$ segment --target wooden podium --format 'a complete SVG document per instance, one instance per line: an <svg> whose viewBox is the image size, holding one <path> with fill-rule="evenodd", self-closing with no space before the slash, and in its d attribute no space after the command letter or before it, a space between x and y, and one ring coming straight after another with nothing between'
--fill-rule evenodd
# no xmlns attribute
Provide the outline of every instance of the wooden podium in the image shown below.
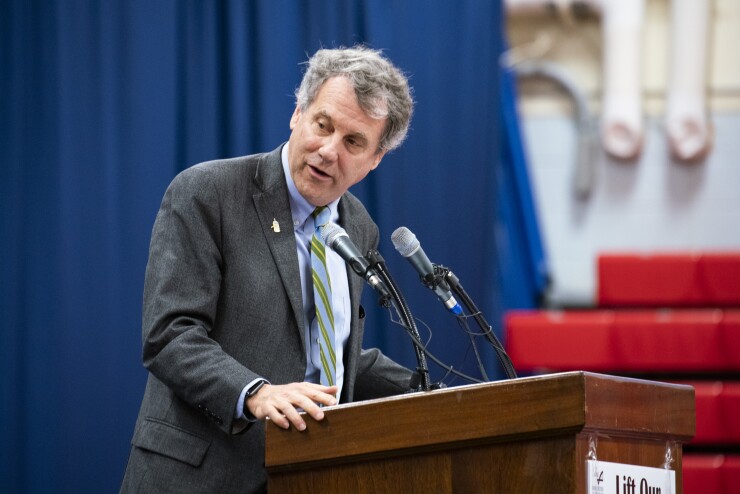
<svg viewBox="0 0 740 494"><path fill-rule="evenodd" d="M323 422L309 421L307 431L285 430L268 423L266 429L266 462L269 493L507 493L586 493L586 460L590 453L602 461L654 467L663 467L669 452L676 475L677 494L682 492L682 443L688 441L695 433L695 410L693 387L668 384L582 372L572 372L436 390L327 408Z"/></svg>

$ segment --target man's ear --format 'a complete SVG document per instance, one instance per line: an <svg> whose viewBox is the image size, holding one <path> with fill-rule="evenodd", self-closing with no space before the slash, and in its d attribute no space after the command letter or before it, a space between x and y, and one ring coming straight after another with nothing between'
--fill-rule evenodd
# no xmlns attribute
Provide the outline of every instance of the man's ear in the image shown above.
<svg viewBox="0 0 740 494"><path fill-rule="evenodd" d="M299 106L296 106L296 107L292 116L290 120L290 129L293 130L296 126L301 116L301 111Z"/></svg>
<svg viewBox="0 0 740 494"><path fill-rule="evenodd" d="M385 150L376 154L374 163L370 170L372 170L376 169L379 164L384 156L386 152Z"/></svg>

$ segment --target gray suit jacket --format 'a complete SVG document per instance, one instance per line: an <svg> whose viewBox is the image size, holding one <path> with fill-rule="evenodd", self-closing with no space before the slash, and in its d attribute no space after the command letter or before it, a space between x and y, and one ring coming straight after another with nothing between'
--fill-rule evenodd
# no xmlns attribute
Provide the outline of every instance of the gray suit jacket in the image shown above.
<svg viewBox="0 0 740 494"><path fill-rule="evenodd" d="M275 384L303 381L306 369L300 276L287 189L278 148L271 153L199 164L179 174L166 191L153 229L144 292L143 321L143 360L149 376L134 435L121 492L241 492L261 492L265 486L263 425L233 419L241 388L259 376ZM375 350L361 350L364 312L359 303L364 281L348 271L352 311L350 336L345 351L345 378L341 403L406 392L411 373ZM378 245L378 231L362 204L348 192L339 202L340 223L363 252ZM278 234L271 229L274 219L284 228Z"/></svg>

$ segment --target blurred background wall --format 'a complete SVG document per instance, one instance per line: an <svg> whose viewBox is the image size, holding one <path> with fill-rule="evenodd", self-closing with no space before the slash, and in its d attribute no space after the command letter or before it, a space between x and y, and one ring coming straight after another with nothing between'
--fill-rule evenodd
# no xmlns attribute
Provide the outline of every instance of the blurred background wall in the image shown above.
<svg viewBox="0 0 740 494"><path fill-rule="evenodd" d="M526 60L538 60L556 64L580 89L588 107L594 145L591 163L593 179L589 197L579 197L573 190L573 178L578 157L579 135L573 101L556 83L540 78L521 78L520 108L538 213L552 273L552 284L546 298L552 306L594 304L596 292L596 257L599 252L630 251L642 252L731 251L740 247L740 198L740 167L736 166L740 150L740 63L735 47L740 43L740 3L731 0L693 2L706 8L708 21L705 50L700 51L705 60L705 72L697 70L705 79L704 92L710 137L710 151L703 157L688 163L671 155L667 126L667 101L674 65L671 58L674 45L692 34L687 28L672 32L672 15L680 2L645 0L637 61L644 130L643 146L636 157L624 160L611 157L603 149L599 137L604 84L604 19L602 14L574 15L572 11L510 14L507 29L510 45ZM695 52L677 52L678 61L694 68Z"/></svg>
<svg viewBox="0 0 740 494"><path fill-rule="evenodd" d="M740 3L734 0L588 0L553 2L507 0L507 33L511 49L503 59L519 77L519 107L538 219L550 269L550 284L542 299L543 310L510 312L505 323L507 348L520 374L582 370L688 384L695 388L696 434L682 449L683 493L734 492L740 480L740 429L736 426L740 410L740 197L736 190L740 180L740 60L735 51L740 41Z"/></svg>

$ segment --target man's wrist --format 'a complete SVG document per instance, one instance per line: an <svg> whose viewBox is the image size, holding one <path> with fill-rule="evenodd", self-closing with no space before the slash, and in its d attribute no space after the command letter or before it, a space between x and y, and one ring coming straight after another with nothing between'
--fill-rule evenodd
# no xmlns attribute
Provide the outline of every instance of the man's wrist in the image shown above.
<svg viewBox="0 0 740 494"><path fill-rule="evenodd" d="M265 379L259 379L250 385L247 390L246 395L247 398L255 395L265 384L269 384L269 382Z"/></svg>
<svg viewBox="0 0 740 494"><path fill-rule="evenodd" d="M245 417L247 421L254 422L258 419L252 414L248 408L247 403L250 397L255 396L264 385L270 383L265 379L260 379L251 383L247 388L245 395L243 406L243 412Z"/></svg>

